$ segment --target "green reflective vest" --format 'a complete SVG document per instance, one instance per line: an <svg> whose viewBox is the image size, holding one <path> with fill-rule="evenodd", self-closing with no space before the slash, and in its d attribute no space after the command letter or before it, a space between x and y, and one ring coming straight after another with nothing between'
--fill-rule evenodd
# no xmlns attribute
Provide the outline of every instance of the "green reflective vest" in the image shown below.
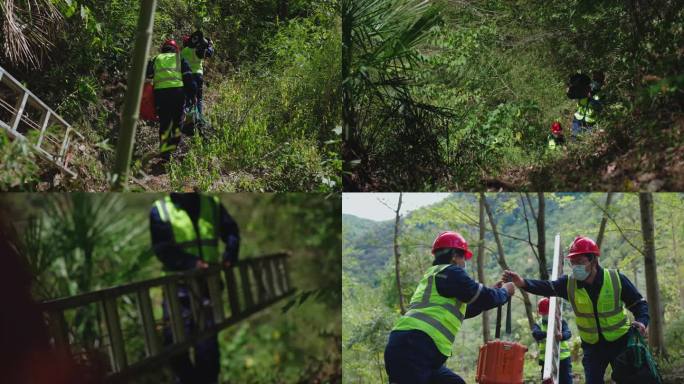
<svg viewBox="0 0 684 384"><path fill-rule="evenodd" d="M574 116L577 120L584 121L588 124L595 124L596 120L597 113L590 101L588 97L578 100L578 109ZM594 99L598 100L597 98Z"/></svg>
<svg viewBox="0 0 684 384"><path fill-rule="evenodd" d="M162 89L183 87L183 82L181 68L181 60L180 55L173 53L161 53L154 58L154 77L153 82L155 90Z"/></svg>
<svg viewBox="0 0 684 384"><path fill-rule="evenodd" d="M548 141L548 145L549 149L553 150L557 148L557 145L555 139L552 137L550 137Z"/></svg>
<svg viewBox="0 0 684 384"><path fill-rule="evenodd" d="M188 47L184 47L181 51L181 57L185 59L189 63L191 70L193 74L203 74L203 59L198 57L195 49Z"/></svg>
<svg viewBox="0 0 684 384"><path fill-rule="evenodd" d="M220 203L218 197L200 195L200 211L196 228L187 212L177 207L172 201L170 195L164 198L156 201L155 205L163 222L171 223L175 244L183 248L186 253L198 257L207 262L219 262L219 247L218 247L220 211Z"/></svg>
<svg viewBox="0 0 684 384"><path fill-rule="evenodd" d="M568 342L567 340L562 340L560 343L560 354L559 359L563 360L571 356L571 354ZM546 339L538 341L539 353L539 361L543 363L545 359L545 355ZM547 323L541 320L537 323L543 332L547 332Z"/></svg>
<svg viewBox="0 0 684 384"><path fill-rule="evenodd" d="M393 330L420 330L427 334L433 341L440 352L447 357L452 355L452 347L465 315L466 305L455 298L442 297L437 291L435 280L437 275L450 265L436 265L428 269L418 285L412 297L407 311L397 322Z"/></svg>
<svg viewBox="0 0 684 384"><path fill-rule="evenodd" d="M596 344L599 340L599 331L607 341L615 341L629 331L630 326L621 301L621 285L619 274L616 270L604 269L603 282L596 306L599 313L595 315L592 302L585 288L577 288L577 280L569 276L567 285L568 295L568 300L571 304L576 317L576 321L581 339L590 344ZM598 317L598 325L596 319Z"/></svg>

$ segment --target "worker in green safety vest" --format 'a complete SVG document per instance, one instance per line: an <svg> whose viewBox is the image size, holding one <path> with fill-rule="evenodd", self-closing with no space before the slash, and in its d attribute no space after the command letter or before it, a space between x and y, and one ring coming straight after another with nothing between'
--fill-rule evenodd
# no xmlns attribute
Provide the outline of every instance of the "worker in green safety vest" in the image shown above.
<svg viewBox="0 0 684 384"><path fill-rule="evenodd" d="M560 276L556 281L525 279L513 271L505 271L502 278L507 281L511 281L519 288L536 295L561 297L569 301L575 315L576 323L582 343L585 378L587 384L603 384L606 367L610 364L615 372L618 368L615 364L616 358L627 348L628 334L631 327L646 335L649 318L647 302L627 277L616 270L604 269L598 263L600 252L599 248L593 240L587 237L579 236L572 242L567 257L572 267L572 274ZM634 321L629 322L625 308L633 314Z"/></svg>
<svg viewBox="0 0 684 384"><path fill-rule="evenodd" d="M181 51L181 56L189 63L192 73L192 79L195 84L196 93L194 98L188 98L188 104L192 105L196 105L201 116L203 111L204 60L213 56L215 52L212 40L209 37L205 38L201 30L197 30L189 36L183 38L184 47Z"/></svg>
<svg viewBox="0 0 684 384"><path fill-rule="evenodd" d="M240 236L237 224L220 202L219 197L193 193L173 193L156 201L150 213L150 226L153 250L166 271L182 271L208 268L210 263L221 264L225 267L231 267L237 262L240 242ZM220 367L220 359L217 339L214 335L195 344L194 364L187 353L177 355L169 361L178 383L217 383ZM178 296L186 334L198 331L198 325L192 318L191 296L202 304L202 308L205 312L206 327L213 326L212 308L206 284L200 284L200 292L195 292L183 284L178 286ZM163 306L165 323L164 334L164 341L167 346L173 343L166 299ZM225 245L225 251L220 251L220 239Z"/></svg>
<svg viewBox="0 0 684 384"><path fill-rule="evenodd" d="M180 141L181 136L185 97L194 97L196 90L191 77L192 73L189 63L181 57L175 40L166 40L161 47L161 53L150 60L147 67L147 78L153 79L155 105L159 121L160 149L162 159L168 160Z"/></svg>
<svg viewBox="0 0 684 384"><path fill-rule="evenodd" d="M599 92L604 80L603 72L594 71L594 81L586 75L581 73L572 75L568 81L567 95L569 98L577 100L577 111L573 114L572 133L572 137L575 138L582 133L591 130L597 121L600 112L602 108Z"/></svg>
<svg viewBox="0 0 684 384"><path fill-rule="evenodd" d="M484 311L506 303L515 290L513 284L499 282L495 288L488 288L470 278L465 269L465 263L473 257L464 238L456 232L448 231L439 234L432 244L433 266L428 268L418 285L411 299L406 312L399 318L390 334L384 355L386 369L390 383L399 384L463 384L464 380L444 365L447 359L451 355L454 342L464 319L473 317Z"/></svg>
<svg viewBox="0 0 684 384"><path fill-rule="evenodd" d="M560 341L559 370L559 384L572 384L572 375L571 354L568 341L572 335L566 321L562 318L561 331L555 335L556 340ZM532 334L538 345L539 351L538 361L542 369L541 373L543 373L545 358L547 333L547 329L549 310L549 298L544 297L538 303L538 312L540 316L540 320L532 327Z"/></svg>

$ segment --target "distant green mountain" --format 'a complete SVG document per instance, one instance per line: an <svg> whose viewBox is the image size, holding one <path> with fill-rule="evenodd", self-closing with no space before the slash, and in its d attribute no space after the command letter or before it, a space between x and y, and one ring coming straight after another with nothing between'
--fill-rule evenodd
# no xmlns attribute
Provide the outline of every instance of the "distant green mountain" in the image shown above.
<svg viewBox="0 0 684 384"><path fill-rule="evenodd" d="M393 224L393 220L381 221L374 221L343 213L342 221L343 235L343 270L351 277L360 282L371 285L375 285L378 279L377 272L383 269L392 256Z"/></svg>

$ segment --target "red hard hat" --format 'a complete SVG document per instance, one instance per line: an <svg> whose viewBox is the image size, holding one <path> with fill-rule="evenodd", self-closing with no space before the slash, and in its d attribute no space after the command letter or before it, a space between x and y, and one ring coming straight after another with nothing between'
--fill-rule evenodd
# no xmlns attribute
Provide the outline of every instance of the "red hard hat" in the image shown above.
<svg viewBox="0 0 684 384"><path fill-rule="evenodd" d="M466 260L472 259L473 253L469 250L467 242L459 233L451 231L446 231L439 234L434 241L432 247L432 252L434 256L435 251L440 249L451 248L460 249L464 251L464 255Z"/></svg>
<svg viewBox="0 0 684 384"><path fill-rule="evenodd" d="M574 240L570 246L568 254L565 258L572 258L578 255L585 254L594 254L598 256L600 255L600 250L596 243L591 239L587 237L581 236L577 236Z"/></svg>
<svg viewBox="0 0 684 384"><path fill-rule="evenodd" d="M549 305L550 301L547 297L541 299L538 303L538 311L540 315L548 315L549 311Z"/></svg>
<svg viewBox="0 0 684 384"><path fill-rule="evenodd" d="M161 49L163 50L164 47L169 46L173 47L177 53L179 50L178 46L175 40L171 39L168 39L162 44Z"/></svg>
<svg viewBox="0 0 684 384"><path fill-rule="evenodd" d="M556 121L554 121L551 126L551 129L552 133L556 135L561 133L562 129L560 122Z"/></svg>

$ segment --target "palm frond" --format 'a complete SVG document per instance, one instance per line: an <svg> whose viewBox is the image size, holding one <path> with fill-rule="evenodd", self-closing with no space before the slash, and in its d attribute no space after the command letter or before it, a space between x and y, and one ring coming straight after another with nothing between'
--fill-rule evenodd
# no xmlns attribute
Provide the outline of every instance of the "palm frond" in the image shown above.
<svg viewBox="0 0 684 384"><path fill-rule="evenodd" d="M43 56L53 48L53 44L50 38L63 22L63 18L51 0L1 0L0 5L0 17L3 21L2 34L2 43L4 50L4 55L9 62L16 65L38 68L42 61Z"/></svg>

